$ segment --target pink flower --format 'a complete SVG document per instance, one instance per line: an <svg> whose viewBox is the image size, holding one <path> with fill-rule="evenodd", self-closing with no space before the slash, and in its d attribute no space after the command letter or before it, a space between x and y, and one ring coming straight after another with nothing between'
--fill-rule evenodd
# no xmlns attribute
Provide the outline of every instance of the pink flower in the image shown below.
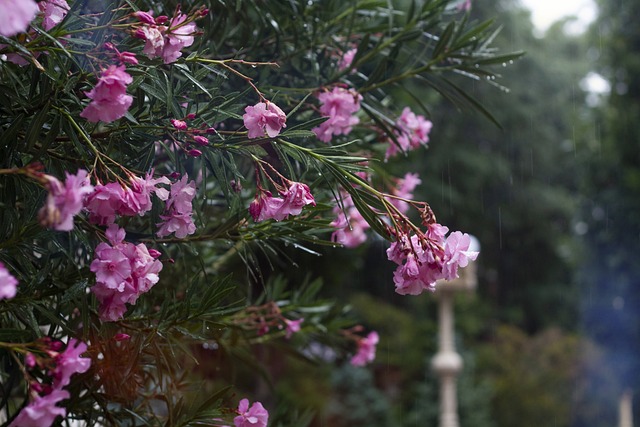
<svg viewBox="0 0 640 427"><path fill-rule="evenodd" d="M340 212L339 216L329 225L338 228L338 229L332 233L331 241L338 243L348 248L354 248L359 246L367 240L366 230L370 228L370 226L356 208L349 208L346 219L344 214Z"/></svg>
<svg viewBox="0 0 640 427"><path fill-rule="evenodd" d="M392 190L392 194L403 199L412 199L414 190L421 182L417 173L406 173L403 179L397 179L397 187ZM388 199L400 212L405 213L409 210L409 205L406 201L393 198Z"/></svg>
<svg viewBox="0 0 640 427"><path fill-rule="evenodd" d="M143 51L150 59L161 57L166 65L175 62L182 54L181 50L193 44L198 29L194 22L190 22L186 23L188 16L179 12L171 20L168 26L163 25L166 17L159 17L154 20L150 13L143 12L137 12L136 15L140 21L146 24L136 31L136 36L146 41Z"/></svg>
<svg viewBox="0 0 640 427"><path fill-rule="evenodd" d="M95 87L90 91L84 94L92 100L79 115L91 122L95 122L102 121L108 123L112 122L124 116L132 103L133 97L126 93L126 88L133 80L131 76L126 72L124 65L117 66L113 65L102 72Z"/></svg>
<svg viewBox="0 0 640 427"><path fill-rule="evenodd" d="M117 290L120 292L124 291L125 286L125 282L131 275L132 270L130 260L123 253L121 249L112 247L105 243L100 243L97 247L95 253L96 258L92 262L89 269L96 274L96 281L101 283L105 288Z"/></svg>
<svg viewBox="0 0 640 427"><path fill-rule="evenodd" d="M134 304L140 295L150 290L159 280L159 273L162 269L162 263L152 256L144 244L135 245L124 241L125 231L112 223L107 230L106 235L111 244L100 243L96 249L94 261L90 264L90 270L96 274L96 283L91 289L100 303L99 311L101 320L112 321L121 319L126 310L126 304Z"/></svg>
<svg viewBox="0 0 640 427"><path fill-rule="evenodd" d="M357 343L357 353L351 358L350 363L354 366L363 366L375 360L376 351L376 347L379 341L379 337L376 331L371 331L366 338L360 338Z"/></svg>
<svg viewBox="0 0 640 427"><path fill-rule="evenodd" d="M89 221L101 225L108 225L114 223L116 214L127 216L142 215L151 210L152 206L151 194L155 194L160 200L166 200L169 196L169 191L165 188L158 185L171 183L167 177L153 178L153 170L143 178L131 175L129 179L131 183L130 187L123 187L120 183L114 182L105 185L99 184L95 187L95 191L88 196L85 206L90 214Z"/></svg>
<svg viewBox="0 0 640 427"><path fill-rule="evenodd" d="M370 226L355 207L351 196L346 193L342 193L342 206L336 205L333 210L334 213L337 217L330 225L338 229L332 233L331 240L344 246L349 248L353 248L359 246L367 240L366 230L370 229Z"/></svg>
<svg viewBox="0 0 640 427"><path fill-rule="evenodd" d="M87 350L87 345L72 338L69 342L64 352L57 355L55 359L56 366L52 373L54 380L53 387L59 389L69 384L71 376L76 373L83 373L87 371L91 364L91 358L83 358L79 356Z"/></svg>
<svg viewBox="0 0 640 427"><path fill-rule="evenodd" d="M340 87L336 87L330 92L323 92L317 97L321 103L320 110L320 114L329 118L318 127L311 129L322 142L330 142L332 135L349 134L353 126L359 123L359 119L354 115L360 108L360 103L362 96L351 89L348 90Z"/></svg>
<svg viewBox="0 0 640 427"><path fill-rule="evenodd" d="M10 37L25 31L28 27L30 23L35 17L39 9L37 3L32 0L0 0L0 35L7 37Z"/></svg>
<svg viewBox="0 0 640 427"><path fill-rule="evenodd" d="M296 182L291 182L289 189L280 193L282 198L274 198L269 191L259 189L254 200L249 207L249 211L256 223L268 219L273 219L277 221L281 221L285 219L290 215L299 215L302 211L303 207L307 205L311 205L315 206L315 201L307 184Z"/></svg>
<svg viewBox="0 0 640 427"><path fill-rule="evenodd" d="M174 233L176 238L183 238L196 232L196 227L193 221L191 213L186 214L182 214L174 212L172 215L162 215L159 217L165 221L160 224L160 228L157 232L157 237L164 237Z"/></svg>
<svg viewBox="0 0 640 427"><path fill-rule="evenodd" d="M243 116L244 124L248 131L248 138L257 138L264 137L265 133L272 138L276 137L280 132L282 128L286 127L286 115L278 106L271 102L260 102L254 106L247 106Z"/></svg>
<svg viewBox="0 0 640 427"><path fill-rule="evenodd" d="M39 9L44 13L42 24L43 27L47 32L61 22L67 14L70 9L66 0L46 0L39 3Z"/></svg>
<svg viewBox="0 0 640 427"><path fill-rule="evenodd" d="M393 141L389 141L389 145L385 157L387 159L395 155L400 151L406 152L425 145L429 142L429 134L432 127L432 122L426 119L421 115L417 115L411 111L409 107L405 107L402 113L396 122L396 138L400 147L397 146Z"/></svg>
<svg viewBox="0 0 640 427"><path fill-rule="evenodd" d="M290 320L285 318L284 321L286 325L286 332L285 337L286 339L290 339L293 334L300 331L302 322L304 321L304 317L296 320Z"/></svg>
<svg viewBox="0 0 640 427"><path fill-rule="evenodd" d="M158 237L163 237L173 233L179 238L183 238L195 232L196 228L192 218L192 201L196 193L195 181L188 181L188 176L184 175L180 181L178 181L171 186L170 195L167 201L165 214L160 217L165 221L160 224L160 228L156 233Z"/></svg>
<svg viewBox="0 0 640 427"><path fill-rule="evenodd" d="M458 10L465 11L469 11L471 8L471 0L464 0L463 2L458 5Z"/></svg>
<svg viewBox="0 0 640 427"><path fill-rule="evenodd" d="M280 209L285 201L281 198L273 197L271 192L263 190L258 192L249 207L249 211L255 222L260 222L269 219L274 219L277 221L281 221L286 217L281 214Z"/></svg>
<svg viewBox="0 0 640 427"><path fill-rule="evenodd" d="M184 131L188 129L188 126L186 122L181 120L173 119L170 120L175 129L178 130Z"/></svg>
<svg viewBox="0 0 640 427"><path fill-rule="evenodd" d="M234 418L234 427L266 427L268 422L269 413L260 402L253 403L249 409L249 400L245 398L240 401L237 411L240 414Z"/></svg>
<svg viewBox="0 0 640 427"><path fill-rule="evenodd" d="M62 231L71 231L74 226L73 217L82 210L84 201L87 195L93 191L93 187L89 182L87 178L87 171L80 168L74 176L65 172L66 177L64 185L54 177L47 175L47 188L49 192L45 204L39 211L39 217L40 221L44 226L56 229Z"/></svg>
<svg viewBox="0 0 640 427"><path fill-rule="evenodd" d="M10 427L47 427L51 426L57 417L66 415L66 408L55 406L59 402L70 397L69 393L65 390L59 389L54 389L51 393L43 397L37 396L25 407L20 412L10 425Z"/></svg>
<svg viewBox="0 0 640 427"><path fill-rule="evenodd" d="M0 300L5 299L11 299L15 297L17 290L18 280L7 270L2 262L0 262Z"/></svg>
<svg viewBox="0 0 640 427"><path fill-rule="evenodd" d="M197 27L194 22L184 23L187 19L186 15L179 13L171 21L168 29L165 34L165 41L163 51L161 55L165 64L168 64L176 61L182 54L181 50L185 47L189 47L194 43Z"/></svg>
<svg viewBox="0 0 640 427"><path fill-rule="evenodd" d="M338 69L341 71L346 69L350 67L357 52L356 48L352 49L351 49L344 53L340 60L338 64ZM351 70L354 71L356 70Z"/></svg>
<svg viewBox="0 0 640 427"><path fill-rule="evenodd" d="M302 212L302 208L307 205L316 206L315 200L309 188L306 184L297 182L291 182L289 189L281 194L283 196L284 200L283 204L280 209L287 213L284 215L298 215Z"/></svg>
<svg viewBox="0 0 640 427"><path fill-rule="evenodd" d="M108 225L114 222L116 214L119 211L125 197L123 187L119 183L113 182L105 185L100 184L96 185L94 192L89 195L85 206L90 213L89 220L93 223L100 225Z"/></svg>
<svg viewBox="0 0 640 427"><path fill-rule="evenodd" d="M471 243L471 239L469 235L456 230L448 236L445 242L445 254L443 271L443 275L446 280L451 280L458 277L458 267L466 267L470 261L475 261L479 253L474 251L469 251L469 247Z"/></svg>
<svg viewBox="0 0 640 427"><path fill-rule="evenodd" d="M479 252L468 251L470 243L470 236L459 232L455 232L445 239L448 228L436 223L428 225L428 230L423 234L418 235L414 234L410 238L406 235L399 236L398 240L391 245L387 252L388 259L398 264L393 276L396 292L403 295L417 295L426 290L431 291L435 290L436 281L441 279L450 280L458 277L457 273L458 267L465 267L470 260L475 260Z"/></svg>

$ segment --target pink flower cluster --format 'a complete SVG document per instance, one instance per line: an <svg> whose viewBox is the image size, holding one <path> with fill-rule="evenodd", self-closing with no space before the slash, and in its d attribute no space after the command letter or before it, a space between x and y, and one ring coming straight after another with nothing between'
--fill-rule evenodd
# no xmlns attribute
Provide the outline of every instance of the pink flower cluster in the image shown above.
<svg viewBox="0 0 640 427"><path fill-rule="evenodd" d="M97 184L94 191L87 199L85 206L90 213L89 220L93 223L100 225L109 225L115 222L116 215L129 216L142 215L152 209L151 193L155 193L160 200L167 200L170 191L158 185L171 183L167 177L153 178L153 171L146 175L144 179L136 176L130 176L130 186L124 186L118 182L113 182L105 184Z"/></svg>
<svg viewBox="0 0 640 427"><path fill-rule="evenodd" d="M425 290L434 291L437 279L451 280L458 277L458 267L466 267L469 261L477 258L478 252L469 251L471 240L468 234L457 231L444 238L449 228L436 223L428 224L428 229L426 233L418 235L414 234L410 237L406 234L402 234L387 250L388 259L398 264L393 278L397 294L419 295Z"/></svg>
<svg viewBox="0 0 640 427"><path fill-rule="evenodd" d="M396 135L399 147L392 141L389 141L389 145L385 157L387 159L396 155L399 151L406 152L427 144L429 140L429 136L432 126L432 122L426 119L421 115L417 115L411 111L409 107L405 107L402 113L395 124L397 129Z"/></svg>
<svg viewBox="0 0 640 427"><path fill-rule="evenodd" d="M329 118L318 127L311 129L322 142L330 142L333 135L349 134L353 126L359 123L359 119L354 114L359 111L362 96L352 89L347 89L340 87L334 87L332 91L322 92L318 97L321 104L319 109L320 113Z"/></svg>
<svg viewBox="0 0 640 427"><path fill-rule="evenodd" d="M39 8L43 15L42 27L47 31L49 31L63 20L69 11L69 6L66 0L45 0L38 3Z"/></svg>
<svg viewBox="0 0 640 427"><path fill-rule="evenodd" d="M7 37L10 37L22 32L26 31L30 23L35 17L39 10L38 5L34 0L22 0L18 1L12 0L0 0L0 35Z"/></svg>
<svg viewBox="0 0 640 427"><path fill-rule="evenodd" d="M338 206L334 207L333 211L337 218L329 225L338 229L332 233L331 240L344 246L349 248L353 248L358 246L365 242L367 238L366 231L371 227L362 216L355 206L350 195L342 193L342 207Z"/></svg>
<svg viewBox="0 0 640 427"><path fill-rule="evenodd" d="M86 170L79 169L75 175L66 174L66 178L64 184L54 177L49 175L44 175L48 191L48 195L45 204L39 211L39 220L44 226L56 229L62 231L71 231L74 226L73 217L82 210L85 198L89 194L93 191L93 186L89 183Z"/></svg>
<svg viewBox="0 0 640 427"><path fill-rule="evenodd" d="M100 303L99 314L101 319L107 321L115 321L122 318L127 308L125 304L135 304L140 295L150 290L160 280L158 275L162 268L162 263L155 259L161 254L155 250L149 251L143 243L136 245L124 241L125 231L113 223L106 231L106 236L110 244L103 242L96 247L94 259L90 266L90 270L96 274L96 283L91 289Z"/></svg>
<svg viewBox="0 0 640 427"><path fill-rule="evenodd" d="M165 214L160 217L165 221L160 224L160 228L157 232L157 237L164 237L174 233L176 237L183 238L194 233L196 229L192 216L192 201L196 193L195 181L188 181L188 176L185 174L180 181L175 182L171 187L169 197L166 204Z"/></svg>
<svg viewBox="0 0 640 427"><path fill-rule="evenodd" d="M151 13L139 11L134 14L143 25L135 31L135 36L146 41L143 51L150 59L161 57L163 61L166 65L175 62L182 54L181 50L192 45L198 30L196 25L192 20L193 18L179 12L170 20L167 16L161 16L154 18Z"/></svg>
<svg viewBox="0 0 640 427"><path fill-rule="evenodd" d="M2 262L0 262L0 300L7 299L11 299L15 297L17 290L18 281L6 268Z"/></svg>
<svg viewBox="0 0 640 427"><path fill-rule="evenodd" d="M266 427L268 422L269 414L260 402L254 402L249 408L249 400L245 398L240 401L237 411L239 415L234 418L234 427Z"/></svg>
<svg viewBox="0 0 640 427"><path fill-rule="evenodd" d="M280 132L282 128L286 127L286 115L278 106L271 102L260 102L254 106L246 106L243 118L244 124L248 131L248 138L261 138L267 135L271 138L276 137Z"/></svg>
<svg viewBox="0 0 640 427"><path fill-rule="evenodd" d="M376 347L379 341L379 336L376 331L372 331L364 338L359 337L357 341L357 351L355 355L351 358L350 363L354 366L363 366L375 360L376 352Z"/></svg>
<svg viewBox="0 0 640 427"><path fill-rule="evenodd" d="M10 427L47 427L52 425L57 417L66 415L66 408L56 406L60 401L70 398L70 393L62 388L69 384L71 376L77 373L85 373L91 365L91 359L80 357L87 349L87 345L74 339L70 339L65 351L61 353L57 351L63 344L57 341L50 342L46 352L51 358L40 363L30 352L25 359L25 364L29 369L34 367L37 363L49 368L47 372L52 379L52 385L45 385L35 381L31 384L33 400L24 408L20 412L10 425Z"/></svg>
<svg viewBox="0 0 640 427"><path fill-rule="evenodd" d="M112 65L102 72L95 87L90 91L84 94L92 100L79 115L91 122L97 122L102 121L108 123L112 122L124 116L133 102L133 97L125 92L128 84L133 81L132 77L126 72L124 65L117 66Z"/></svg>
<svg viewBox="0 0 640 427"><path fill-rule="evenodd" d="M306 184L297 182L291 182L288 189L280 192L281 197L273 197L271 192L263 189L259 188L255 198L249 207L249 211L255 222L260 222L269 219L273 219L277 221L281 221L285 219L290 215L300 215L304 206L309 205L315 206L315 200L309 188Z"/></svg>

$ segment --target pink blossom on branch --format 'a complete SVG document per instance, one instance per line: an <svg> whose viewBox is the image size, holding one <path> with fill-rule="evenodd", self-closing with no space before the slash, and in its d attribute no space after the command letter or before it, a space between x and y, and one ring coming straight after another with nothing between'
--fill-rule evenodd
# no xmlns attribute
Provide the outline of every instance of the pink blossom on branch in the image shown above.
<svg viewBox="0 0 640 427"><path fill-rule="evenodd" d="M38 5L41 12L43 12L43 17L42 26L46 31L50 30L61 22L67 14L69 10L69 6L66 0L46 0L40 2Z"/></svg>
<svg viewBox="0 0 640 427"><path fill-rule="evenodd" d="M249 400L245 398L240 401L237 411L240 414L234 418L234 427L266 427L268 422L269 413L260 402L254 402L249 408Z"/></svg>
<svg viewBox="0 0 640 427"><path fill-rule="evenodd" d="M90 266L90 270L96 274L96 283L91 289L100 304L99 313L101 319L107 321L115 321L121 319L126 311L126 304L135 304L140 295L149 291L159 281L159 273L162 269L162 263L153 256L143 243L136 245L124 241L125 231L115 224L111 224L105 233L109 243L102 242L96 247L94 259Z"/></svg>
<svg viewBox="0 0 640 427"><path fill-rule="evenodd" d="M84 201L87 195L93 191L93 187L89 182L86 171L80 168L75 175L66 174L66 178L64 184L52 176L46 175L48 194L45 204L39 211L39 220L44 226L56 229L62 231L71 231L74 226L73 217L82 210Z"/></svg>
<svg viewBox="0 0 640 427"><path fill-rule="evenodd" d="M396 155L399 151L406 152L426 145L429 141L429 134L433 124L423 116L414 114L409 107L405 107L395 124L397 129L395 133L399 148L394 141L389 140L389 145L385 157L387 159Z"/></svg>
<svg viewBox="0 0 640 427"><path fill-rule="evenodd" d="M165 222L158 224L160 227L156 234L159 237L164 237L174 233L176 237L183 238L194 233L196 229L192 216L192 201L196 193L195 181L188 181L188 176L184 175L181 180L172 185L166 206L165 214L160 217Z"/></svg>
<svg viewBox="0 0 640 427"><path fill-rule="evenodd" d="M271 102L260 102L253 106L247 106L243 116L244 124L248 131L248 138L260 138L265 136L265 134L272 138L276 137L280 133L281 129L286 127L286 115L277 105Z"/></svg>
<svg viewBox="0 0 640 427"><path fill-rule="evenodd" d="M34 0L0 0L0 35L7 37L13 36L26 30L31 22L35 17L39 10L38 5Z"/></svg>
<svg viewBox="0 0 640 427"><path fill-rule="evenodd" d="M95 87L90 91L84 94L92 100L79 115L91 122L95 122L102 121L108 123L112 122L124 116L133 102L133 97L126 93L127 85L133 81L132 77L126 72L124 65L117 66L111 65L108 69L103 70Z"/></svg>
<svg viewBox="0 0 640 427"><path fill-rule="evenodd" d="M331 234L331 240L348 248L354 248L364 243L367 239L366 231L371 227L362 216L355 206L350 195L346 194L342 194L342 207L338 206L334 207L333 211L337 218L329 225L338 228Z"/></svg>
<svg viewBox="0 0 640 427"><path fill-rule="evenodd" d="M164 25L166 22L165 17L159 17L155 19L150 13L137 11L135 15L144 25L136 31L135 36L146 41L143 53L151 59L158 57L162 58L163 62L166 64L174 63L182 54L181 49L191 46L194 42L198 29L195 23L189 20L189 16L178 12L170 21L168 25Z"/></svg>
<svg viewBox="0 0 640 427"><path fill-rule="evenodd" d="M333 135L349 134L353 126L359 123L359 119L354 115L360 108L360 103L363 97L352 89L347 89L340 87L334 87L332 91L323 92L318 97L321 104L319 109L321 114L329 118L318 127L311 129L323 143L331 141Z"/></svg>
<svg viewBox="0 0 640 427"><path fill-rule="evenodd" d="M271 192L259 188L255 198L249 207L249 211L255 222L260 222L269 219L273 219L277 221L281 221L285 219L290 215L300 215L304 206L309 205L315 206L315 200L308 187L305 183L293 182L290 181L290 186L287 190L279 192L282 198L272 196Z"/></svg>
<svg viewBox="0 0 640 427"><path fill-rule="evenodd" d="M54 389L52 392L44 396L37 396L25 407L24 407L10 425L10 427L47 427L52 425L57 417L66 415L66 409L62 407L56 406L57 403L70 397L69 392L61 389Z"/></svg>
<svg viewBox="0 0 640 427"><path fill-rule="evenodd" d="M18 281L6 268L2 262L0 262L0 300L5 299L11 299L15 297L17 290Z"/></svg>
<svg viewBox="0 0 640 427"><path fill-rule="evenodd" d="M54 388L60 388L64 387L70 383L70 377L77 373L83 373L87 371L91 364L91 359L80 357L87 349L87 345L73 338L71 338L64 352L58 354L55 358L56 365L51 374L54 380L53 385Z"/></svg>
<svg viewBox="0 0 640 427"><path fill-rule="evenodd" d="M354 366L363 366L375 360L376 351L376 347L379 341L379 335L374 330L367 335L367 337L358 339L357 344L357 353L351 358L350 363Z"/></svg>
<svg viewBox="0 0 640 427"><path fill-rule="evenodd" d="M388 259L398 264L393 277L396 292L402 295L419 295L425 290L434 291L437 280L451 280L458 277L458 267L465 267L468 262L477 258L478 252L468 251L471 241L470 236L457 231L445 238L448 228L436 223L428 224L428 229L424 234L402 235L387 249Z"/></svg>
<svg viewBox="0 0 640 427"><path fill-rule="evenodd" d="M341 72L342 71L350 67L357 52L357 48L353 48L345 52L341 58L338 64L338 68ZM356 70L351 70L354 71Z"/></svg>

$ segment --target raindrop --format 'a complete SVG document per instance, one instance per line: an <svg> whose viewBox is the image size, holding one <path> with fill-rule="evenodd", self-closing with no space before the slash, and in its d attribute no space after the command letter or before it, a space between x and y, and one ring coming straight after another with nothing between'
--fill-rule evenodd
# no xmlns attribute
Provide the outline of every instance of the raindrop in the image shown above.
<svg viewBox="0 0 640 427"><path fill-rule="evenodd" d="M502 66L505 67L507 66L507 63L502 63Z"/></svg>
<svg viewBox="0 0 640 427"><path fill-rule="evenodd" d="M257 66L254 64L251 65L252 68L256 68Z"/></svg>
<svg viewBox="0 0 640 427"><path fill-rule="evenodd" d="M513 60L509 60L509 64L513 64L515 62Z"/></svg>

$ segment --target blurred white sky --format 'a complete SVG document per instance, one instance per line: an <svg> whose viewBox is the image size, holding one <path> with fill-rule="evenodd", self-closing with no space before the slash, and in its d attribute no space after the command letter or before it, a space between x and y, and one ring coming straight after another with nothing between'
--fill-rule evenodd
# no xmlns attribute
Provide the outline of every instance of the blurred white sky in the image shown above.
<svg viewBox="0 0 640 427"><path fill-rule="evenodd" d="M538 30L543 32L555 21L569 15L573 15L578 18L576 22L566 27L567 31L576 32L581 32L585 30L589 23L593 21L597 14L597 8L593 0L521 0L523 4L532 11L532 19L534 24Z"/></svg>

